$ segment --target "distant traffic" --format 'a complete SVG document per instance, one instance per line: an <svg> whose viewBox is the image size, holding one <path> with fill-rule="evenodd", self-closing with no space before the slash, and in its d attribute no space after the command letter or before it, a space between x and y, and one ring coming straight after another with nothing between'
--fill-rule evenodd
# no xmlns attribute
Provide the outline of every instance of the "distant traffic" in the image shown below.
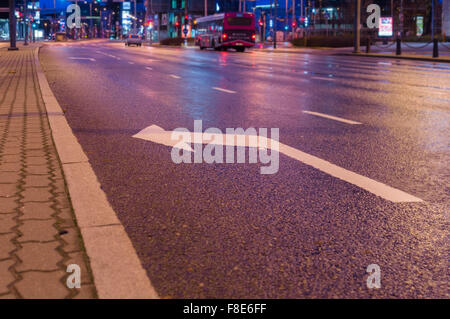
<svg viewBox="0 0 450 319"><path fill-rule="evenodd" d="M250 13L244 13L233 12L229 13L225 13L212 15L197 19L197 36L194 43L202 50L206 48L212 48L219 51L232 48L239 52L243 52L247 48L253 47L255 44L256 35L255 30L255 22L254 15Z"/></svg>

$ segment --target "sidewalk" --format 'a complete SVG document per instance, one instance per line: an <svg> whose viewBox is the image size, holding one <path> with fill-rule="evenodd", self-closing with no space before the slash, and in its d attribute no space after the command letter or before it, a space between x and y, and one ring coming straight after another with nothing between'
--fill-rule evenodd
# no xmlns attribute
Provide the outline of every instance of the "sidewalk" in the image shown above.
<svg viewBox="0 0 450 319"><path fill-rule="evenodd" d="M401 47L402 55L396 55L396 48L395 43L391 43L387 46L377 45L372 45L370 48L371 53L366 53L366 46L362 45L360 49L360 53L353 53L353 47L344 48L336 55L353 56L360 56L381 58L398 59L414 60L430 62L439 62L450 63L450 51L442 44L439 45L439 57L435 58L432 57L432 44L423 46L423 44L402 43Z"/></svg>
<svg viewBox="0 0 450 319"><path fill-rule="evenodd" d="M78 228L75 223L72 207L69 198L58 155L55 148L38 82L34 57L34 51L39 43L25 47L20 44L19 51L7 51L5 47L0 47L0 298L93 298L97 295ZM78 264L81 269L81 289L69 289L66 284L68 274L66 270L69 264Z"/></svg>

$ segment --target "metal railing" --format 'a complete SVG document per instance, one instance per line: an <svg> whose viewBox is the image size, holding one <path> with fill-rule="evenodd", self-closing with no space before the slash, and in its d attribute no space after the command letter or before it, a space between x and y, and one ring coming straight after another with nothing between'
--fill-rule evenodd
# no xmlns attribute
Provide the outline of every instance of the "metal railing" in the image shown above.
<svg viewBox="0 0 450 319"><path fill-rule="evenodd" d="M372 45L380 49L387 49L391 47L396 43L396 55L402 55L402 44L409 48L414 49L421 49L425 48L431 44L432 44L432 57L435 58L439 57L439 46L443 47L450 50L450 46L446 46L444 38L440 43L438 38L433 39L433 40L421 45L412 45L405 42L402 43L401 38L398 38L394 41L385 45L377 44L377 40L373 41L369 36L366 41L366 53L370 53L371 47Z"/></svg>

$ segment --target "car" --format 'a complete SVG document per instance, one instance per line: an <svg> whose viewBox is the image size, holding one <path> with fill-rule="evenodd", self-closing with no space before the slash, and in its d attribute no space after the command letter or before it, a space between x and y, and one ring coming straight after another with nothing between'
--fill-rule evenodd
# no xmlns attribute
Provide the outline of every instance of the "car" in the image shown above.
<svg viewBox="0 0 450 319"><path fill-rule="evenodd" d="M141 36L133 34L130 34L127 38L125 44L127 46L133 45L140 46L142 45L142 40Z"/></svg>

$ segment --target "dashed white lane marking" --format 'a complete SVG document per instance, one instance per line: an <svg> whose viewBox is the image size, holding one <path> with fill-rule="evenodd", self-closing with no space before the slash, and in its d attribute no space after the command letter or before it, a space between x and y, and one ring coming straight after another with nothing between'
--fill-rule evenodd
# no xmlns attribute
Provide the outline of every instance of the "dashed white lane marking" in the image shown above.
<svg viewBox="0 0 450 319"><path fill-rule="evenodd" d="M149 70L154 70L152 68L147 66L146 69Z"/></svg>
<svg viewBox="0 0 450 319"><path fill-rule="evenodd" d="M315 76L310 79L312 79L321 80L330 81L334 81L337 79L330 77L319 77Z"/></svg>
<svg viewBox="0 0 450 319"><path fill-rule="evenodd" d="M338 117L321 113L309 111L303 111L303 113L304 113L317 116L326 118L338 121L349 124L357 125L362 124L362 123Z"/></svg>
<svg viewBox="0 0 450 319"><path fill-rule="evenodd" d="M180 79L181 77L176 75L170 74L170 77L177 79Z"/></svg>
<svg viewBox="0 0 450 319"><path fill-rule="evenodd" d="M195 152L190 143L214 144L219 145L257 147L263 146L272 150L283 154L332 176L352 184L392 202L422 202L421 199L389 186L338 166L327 161L272 139L260 136L256 139L239 139L236 134L214 134L216 138L206 137L204 133L196 132L178 132L178 136L183 135L181 144L179 138L173 138L173 131L167 131L160 127L152 124L131 137L138 138L156 143L181 149L190 152Z"/></svg>
<svg viewBox="0 0 450 319"><path fill-rule="evenodd" d="M95 52L109 57L113 58L117 60L121 60L122 59L118 57L104 52L96 50Z"/></svg>
<svg viewBox="0 0 450 319"><path fill-rule="evenodd" d="M133 62L127 62L130 64L136 64Z"/></svg>
<svg viewBox="0 0 450 319"><path fill-rule="evenodd" d="M76 57L69 57L69 59L76 60L85 60L94 61L92 62L97 61L93 58L77 57Z"/></svg>
<svg viewBox="0 0 450 319"><path fill-rule="evenodd" d="M217 87L212 87L213 89L223 92L233 94L238 93L235 91L229 90Z"/></svg>

